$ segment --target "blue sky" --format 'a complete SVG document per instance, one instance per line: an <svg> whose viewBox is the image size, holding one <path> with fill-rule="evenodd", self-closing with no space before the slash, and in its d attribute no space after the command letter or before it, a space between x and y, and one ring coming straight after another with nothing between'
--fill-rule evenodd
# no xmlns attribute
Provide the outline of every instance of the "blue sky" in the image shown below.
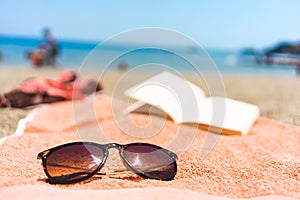
<svg viewBox="0 0 300 200"><path fill-rule="evenodd" d="M275 43L283 40L288 41L300 41L300 28L299 24L300 14L300 1L294 0L254 0L248 1L230 0L224 1L210 0L206 1L202 0L188 0L184 1L174 0L129 0L123 1L109 0L90 0L86 1L78 0L53 0L49 1L33 0L9 0L0 2L0 34L7 34L33 36L40 36L42 27L50 27L56 38L67 39L94 40L99 41L107 38L124 31L137 28L146 27L157 27L171 29L186 35L207 47L227 48L236 49L249 46L260 48L272 45Z"/></svg>

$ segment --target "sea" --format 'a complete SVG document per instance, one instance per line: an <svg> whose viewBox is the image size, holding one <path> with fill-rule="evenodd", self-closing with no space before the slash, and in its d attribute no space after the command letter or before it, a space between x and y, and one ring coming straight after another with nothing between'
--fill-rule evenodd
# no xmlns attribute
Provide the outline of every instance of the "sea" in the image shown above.
<svg viewBox="0 0 300 200"><path fill-rule="evenodd" d="M166 68L181 71L192 72L194 71L217 72L221 74L256 75L294 76L296 76L296 70L293 65L269 65L261 63L256 63L254 55L246 55L239 49L234 50L229 49L206 48L195 46L161 46L159 47L148 45L120 43L106 44L100 41L91 41L58 39L57 42L59 48L59 52L57 58L57 64L60 68L71 69L87 68L88 69L107 69L111 70L126 69L134 69L139 68L145 70L151 70L159 68ZM31 68L32 66L27 57L28 52L35 50L39 44L43 42L40 38L16 36L0 35L0 50L1 54L0 67L25 68Z"/></svg>

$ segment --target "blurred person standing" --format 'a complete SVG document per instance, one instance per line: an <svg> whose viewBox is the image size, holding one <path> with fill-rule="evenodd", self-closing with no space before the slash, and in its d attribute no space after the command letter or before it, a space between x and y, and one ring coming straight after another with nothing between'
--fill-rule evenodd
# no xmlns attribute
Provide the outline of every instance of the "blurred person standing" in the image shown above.
<svg viewBox="0 0 300 200"><path fill-rule="evenodd" d="M45 50L43 58L43 65L56 67L57 63L56 62L56 57L58 54L58 46L56 41L51 32L49 28L44 28L43 31L43 42L41 45L41 47Z"/></svg>

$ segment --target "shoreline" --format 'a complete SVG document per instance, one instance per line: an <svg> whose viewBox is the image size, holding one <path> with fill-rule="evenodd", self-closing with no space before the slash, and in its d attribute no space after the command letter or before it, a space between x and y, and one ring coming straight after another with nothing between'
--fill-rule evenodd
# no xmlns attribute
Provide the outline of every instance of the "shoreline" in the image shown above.
<svg viewBox="0 0 300 200"><path fill-rule="evenodd" d="M226 97L254 104L260 108L260 116L270 118L274 120L293 125L300 126L300 113L298 112L300 109L300 93L296 92L300 90L300 77L280 76L271 75L267 76L240 74L226 74L221 76L224 84L221 88L213 85L210 86L210 90L215 94L223 93L217 90L224 89ZM40 69L26 68L15 68L4 66L0 67L0 92L1 94L17 86L28 78L33 77L41 76L50 78L54 78L64 69L60 68L55 69L49 68ZM146 73L141 73L137 76L122 77L125 72L115 71L110 71L102 75L101 83L102 81L104 88L103 94L112 95L112 91L117 93L123 91L127 88L143 80L145 78L150 76ZM24 118L29 111L27 110L2 108L4 109L0 109L0 138L14 133L19 119ZM200 86L207 94L209 97L209 93L204 82L197 76L189 74L187 76L190 81ZM91 69L83 71L80 75L98 79L96 70ZM118 88L115 88L116 83L122 78L120 83ZM208 79L211 77L205 77Z"/></svg>

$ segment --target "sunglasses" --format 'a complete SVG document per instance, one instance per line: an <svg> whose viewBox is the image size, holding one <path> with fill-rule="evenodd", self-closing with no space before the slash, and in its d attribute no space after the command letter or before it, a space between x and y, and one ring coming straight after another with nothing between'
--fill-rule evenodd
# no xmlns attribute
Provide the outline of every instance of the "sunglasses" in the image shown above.
<svg viewBox="0 0 300 200"><path fill-rule="evenodd" d="M103 175L120 172L132 172L144 178L163 180L167 181L171 180L175 177L177 170L177 165L176 163L177 155L171 151L155 145L146 143L134 143L122 145L117 143L101 144L90 142L74 142L65 144L42 151L38 154L37 158L42 160L42 164L46 175L48 177L47 182L54 184L65 184L74 183L86 180L96 174ZM99 172L104 165L109 154L109 148L115 148L119 150L119 154L122 159L124 166L128 169L124 170L116 170L113 172Z"/></svg>

